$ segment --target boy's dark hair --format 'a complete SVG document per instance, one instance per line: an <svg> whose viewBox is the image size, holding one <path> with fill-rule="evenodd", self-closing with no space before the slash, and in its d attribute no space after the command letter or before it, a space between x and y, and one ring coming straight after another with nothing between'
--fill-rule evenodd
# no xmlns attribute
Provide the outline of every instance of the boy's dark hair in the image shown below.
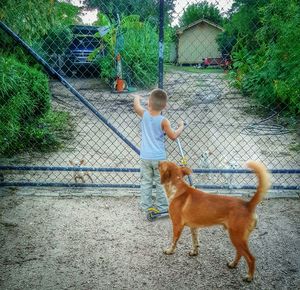
<svg viewBox="0 0 300 290"><path fill-rule="evenodd" d="M151 107L155 110L159 111L163 110L166 106L168 98L167 94L164 90L160 89L154 89L150 94L149 101L151 105Z"/></svg>

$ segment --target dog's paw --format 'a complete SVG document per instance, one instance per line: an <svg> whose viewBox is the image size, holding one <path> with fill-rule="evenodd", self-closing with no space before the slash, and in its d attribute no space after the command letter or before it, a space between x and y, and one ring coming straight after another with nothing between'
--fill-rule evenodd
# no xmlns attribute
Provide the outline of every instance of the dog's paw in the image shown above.
<svg viewBox="0 0 300 290"><path fill-rule="evenodd" d="M166 248L166 250L165 248L163 252L165 253L163 254L170 255L174 253L174 250L171 248Z"/></svg>
<svg viewBox="0 0 300 290"><path fill-rule="evenodd" d="M228 262L227 265L228 268L232 269L237 267L237 264L233 262Z"/></svg>
<svg viewBox="0 0 300 290"><path fill-rule="evenodd" d="M248 274L247 276L243 278L244 283L245 282L249 282L248 283L252 282L253 278L254 277L250 277Z"/></svg>
<svg viewBox="0 0 300 290"><path fill-rule="evenodd" d="M194 249L190 251L189 251L188 255L189 253L189 256L197 256L199 253L199 251Z"/></svg>

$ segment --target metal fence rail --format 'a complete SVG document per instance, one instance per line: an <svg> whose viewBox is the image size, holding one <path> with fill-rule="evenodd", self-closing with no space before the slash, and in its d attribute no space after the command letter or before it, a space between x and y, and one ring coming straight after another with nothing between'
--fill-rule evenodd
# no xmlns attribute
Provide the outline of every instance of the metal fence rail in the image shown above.
<svg viewBox="0 0 300 290"><path fill-rule="evenodd" d="M0 139L0 164L0 186L50 186L139 188L139 151L140 137L139 120L133 111L132 93L142 95L145 107L150 90L156 87L164 88L169 96L168 108L163 112L175 129L180 118L190 124L179 138L186 154L188 166L193 169L193 181L196 187L220 190L249 190L255 188L256 179L250 171L242 168L246 160L253 159L261 160L272 172L272 190L299 190L300 179L298 137L295 126L286 125L285 111L287 104L278 109L275 101L271 110L264 105L253 102L245 92L232 84L239 81L241 68L235 67L235 61L247 63L248 55L242 53L243 41L237 37L231 40L235 45L222 46L218 38L225 33L235 14L245 10L245 3L230 10L235 1L209 4L159 0L159 5L153 0L153 6L143 5L136 7L100 3L98 19L93 25L85 25L74 20L71 25L60 20L49 24L47 31L32 37L13 21L13 11L6 8L0 27L4 41L1 48L7 67L11 61L16 70L15 60L28 67L28 74L36 75L43 70L35 67L36 62L42 65L49 80L49 93L36 87L40 86L39 79L29 85L32 89L32 96L41 100L49 100L49 108L43 109L43 102L20 116L18 125L13 124L16 120L5 114L10 110L9 105L18 99L18 91L31 91L24 85L19 89L15 80L11 80L12 86L0 99L0 131L6 121L13 130L20 130L15 134L2 130L8 135ZM179 162L181 157L177 143L166 140L168 159ZM210 5L216 16L199 14L198 19L189 19L189 8L201 10L202 5ZM93 182L79 183L73 178L75 173L89 172ZM12 51L13 47L22 48L22 53ZM88 8L95 8L91 2L87 1ZM0 73L9 79L0 67ZM35 21L28 16L26 21ZM262 4L258 0L257 9ZM262 23L257 22L258 30Z"/></svg>
<svg viewBox="0 0 300 290"><path fill-rule="evenodd" d="M85 172L111 172L116 173L120 172L135 173L139 173L141 169L135 168L106 168L84 167L61 167L31 166L0 166L0 170L16 171L52 171ZM118 188L139 188L139 184L113 184L109 183L105 184L81 183L82 184L74 183L59 183L51 182L53 183L41 182L2 182L0 186L36 186L59 187L90 187L107 188L111 187ZM207 173L214 174L249 174L252 172L250 170L240 169L194 169L192 174L203 174ZM210 189L231 189L229 190L238 189L255 189L257 185L248 185L226 184L222 185L210 184L195 184L194 186L197 188ZM300 174L300 169L276 169L274 170L269 170L271 174ZM273 184L272 187L273 190L300 190L300 185L281 185Z"/></svg>

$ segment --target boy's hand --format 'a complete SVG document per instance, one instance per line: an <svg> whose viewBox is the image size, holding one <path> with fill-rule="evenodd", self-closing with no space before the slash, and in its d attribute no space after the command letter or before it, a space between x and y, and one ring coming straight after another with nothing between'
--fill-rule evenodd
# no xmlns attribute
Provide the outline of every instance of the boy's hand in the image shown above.
<svg viewBox="0 0 300 290"><path fill-rule="evenodd" d="M181 119L178 123L179 127L178 125L178 128L182 128L180 127L184 128L184 123Z"/></svg>
<svg viewBox="0 0 300 290"><path fill-rule="evenodd" d="M145 109L143 107L141 104L141 97L140 95L136 95L132 94L131 96L135 97L134 98L134 109L137 114L142 117Z"/></svg>
<svg viewBox="0 0 300 290"><path fill-rule="evenodd" d="M170 139L174 141L180 135L184 129L184 123L181 119L178 123L179 126L178 127L176 130L174 130L171 128L170 121L165 118L162 122L162 128L163 130Z"/></svg>
<svg viewBox="0 0 300 290"><path fill-rule="evenodd" d="M129 96L135 99L139 99L142 97L140 95L134 94L129 94Z"/></svg>
<svg viewBox="0 0 300 290"><path fill-rule="evenodd" d="M178 129L177 130L176 129L178 136L183 132L184 128L184 123L181 119L178 123L179 125Z"/></svg>

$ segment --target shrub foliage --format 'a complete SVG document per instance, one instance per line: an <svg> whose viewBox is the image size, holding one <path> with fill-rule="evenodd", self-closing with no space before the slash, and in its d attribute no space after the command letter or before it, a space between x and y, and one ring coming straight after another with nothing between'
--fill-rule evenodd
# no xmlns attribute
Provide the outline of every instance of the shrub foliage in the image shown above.
<svg viewBox="0 0 300 290"><path fill-rule="evenodd" d="M97 59L97 54L100 48L94 51L94 53L89 57L99 64L100 70L100 77L109 84L111 84L116 76L116 54L121 53L123 69L124 78L131 84L141 87L151 87L156 83L157 79L158 33L150 22L141 22L138 15L132 15L123 17L120 24L107 22L105 23L109 25L109 32L103 38L103 40L107 56ZM99 19L109 19L103 14L98 14ZM98 32L96 36L101 37Z"/></svg>
<svg viewBox="0 0 300 290"><path fill-rule="evenodd" d="M258 1L235 0L233 7L235 8L228 22L225 26L225 31L219 39L220 47L226 47L232 55L234 71L231 74L235 85L242 90L244 94L251 97L255 102L268 111L273 110L281 112L286 116L288 115L292 120L296 120L300 113L300 71L299 67L300 51L300 44L298 40L300 33L300 7L297 0L284 0Z"/></svg>
<svg viewBox="0 0 300 290"><path fill-rule="evenodd" d="M47 150L57 148L60 144L62 134L60 134L61 130L65 130L64 124L68 124L68 114L60 112L52 112L50 108L50 95L48 81L47 77L37 69L28 67L27 65L22 64L13 57L1 57L0 60L0 155L12 155L25 150Z"/></svg>

